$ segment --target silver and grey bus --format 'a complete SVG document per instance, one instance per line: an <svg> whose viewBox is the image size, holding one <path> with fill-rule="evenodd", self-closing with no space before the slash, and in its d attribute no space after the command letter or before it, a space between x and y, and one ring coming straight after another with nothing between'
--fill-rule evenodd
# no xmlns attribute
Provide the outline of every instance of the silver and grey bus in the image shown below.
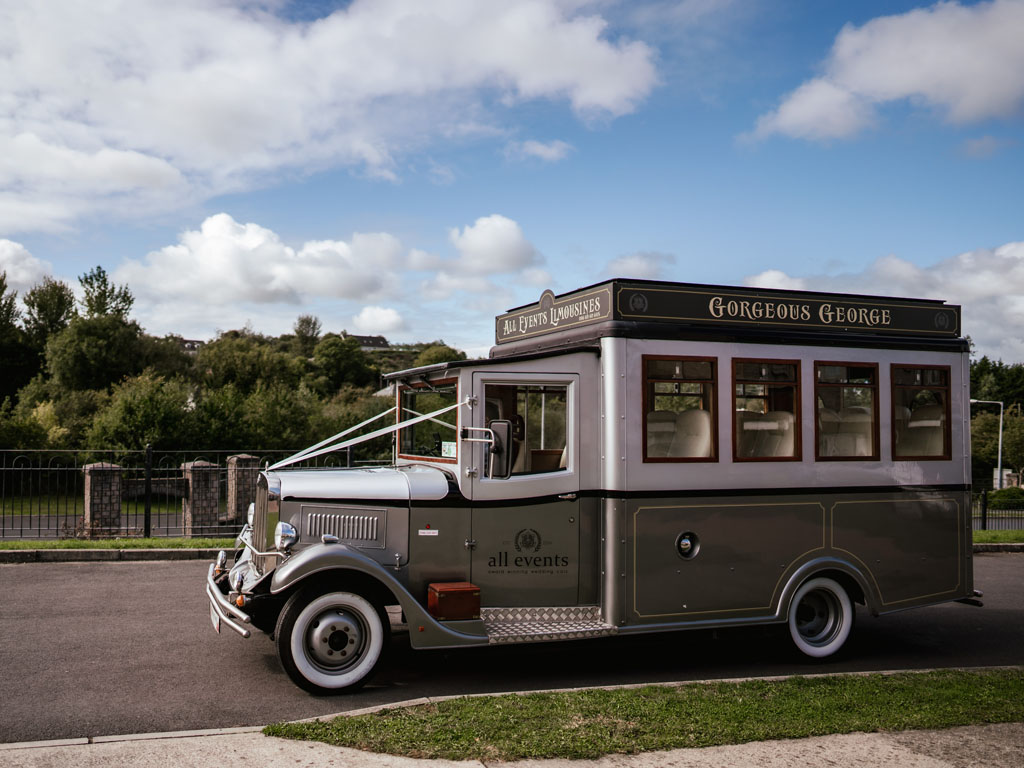
<svg viewBox="0 0 1024 768"><path fill-rule="evenodd" d="M512 310L496 319L496 343L487 359L445 363L389 374L396 406L364 437L336 436L262 472L235 563L212 563L207 583L212 622L249 636L253 627L274 635L282 666L299 686L318 693L352 690L367 681L383 656L398 609L412 647L431 648L542 641L739 625L784 624L804 654L825 658L841 648L852 630L856 603L873 615L973 597L970 509L969 362L958 307L938 301L613 279ZM301 469L312 457L385 433L395 436L392 466L358 469Z"/></svg>

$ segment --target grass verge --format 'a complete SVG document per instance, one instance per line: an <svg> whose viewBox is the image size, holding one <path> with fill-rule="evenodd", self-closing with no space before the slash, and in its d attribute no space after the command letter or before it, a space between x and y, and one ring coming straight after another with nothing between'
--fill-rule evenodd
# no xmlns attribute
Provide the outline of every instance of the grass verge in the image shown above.
<svg viewBox="0 0 1024 768"><path fill-rule="evenodd" d="M1020 529L1010 530L987 530L981 531L977 530L973 532L973 539L974 543L1019 543L1024 542L1024 530Z"/></svg>
<svg viewBox="0 0 1024 768"><path fill-rule="evenodd" d="M799 677L776 681L715 682L641 688L463 698L323 722L271 725L264 729L266 735L317 741L375 752L412 757L455 760L592 759L608 754L709 746L844 733L935 728L1024 720L1024 669L1003 670L952 670L888 675Z"/></svg>
<svg viewBox="0 0 1024 768"><path fill-rule="evenodd" d="M93 539L76 539L0 540L0 550L74 549L234 549L235 538L136 538Z"/></svg>

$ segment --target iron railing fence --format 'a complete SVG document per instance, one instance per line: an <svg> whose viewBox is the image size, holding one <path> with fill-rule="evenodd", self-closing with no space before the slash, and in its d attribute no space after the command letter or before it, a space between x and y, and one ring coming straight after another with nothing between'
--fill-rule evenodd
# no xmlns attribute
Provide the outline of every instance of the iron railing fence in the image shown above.
<svg viewBox="0 0 1024 768"><path fill-rule="evenodd" d="M120 513L117 528L103 528L101 536L131 536L178 537L185 533L184 504L190 490L181 465L191 462L209 462L217 468L219 489L219 510L216 521L192 526L192 537L228 537L236 535L244 522L241 515L227 508L228 458L242 454L256 457L260 468L293 454L290 450L241 450L159 451L148 450L0 450L0 539L71 538L97 534L84 528L86 467L95 464L116 464L120 478ZM372 465L382 462L359 459L348 450L319 457L300 466L333 467Z"/></svg>
<svg viewBox="0 0 1024 768"><path fill-rule="evenodd" d="M972 521L974 530L1024 530L1024 507L1016 505L1010 508L1005 508L998 503L990 500L988 490L974 494L972 498Z"/></svg>

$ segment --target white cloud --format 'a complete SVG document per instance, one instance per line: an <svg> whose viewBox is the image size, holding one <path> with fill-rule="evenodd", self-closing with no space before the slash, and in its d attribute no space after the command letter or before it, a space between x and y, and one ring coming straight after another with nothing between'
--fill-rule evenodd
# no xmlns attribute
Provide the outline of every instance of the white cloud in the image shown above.
<svg viewBox="0 0 1024 768"><path fill-rule="evenodd" d="M353 326L359 333L376 335L388 333L404 329L406 324L399 312L392 308L373 306L365 306L352 320Z"/></svg>
<svg viewBox="0 0 1024 768"><path fill-rule="evenodd" d="M821 76L807 81L786 97L778 109L759 117L752 136L761 138L774 134L817 140L852 137L872 124L875 107L901 100L936 109L953 123L969 123L1016 114L1024 100L1024 47L1021 43L1021 31L1024 27L1024 4L1018 0L995 0L967 6L954 2L940 2L931 7L873 19L862 26L846 25L837 36Z"/></svg>
<svg viewBox="0 0 1024 768"><path fill-rule="evenodd" d="M816 79L802 85L789 95L778 109L758 118L754 134L755 138L775 134L781 134L795 138L819 140L851 137L875 123L874 109L869 101L827 80Z"/></svg>
<svg viewBox="0 0 1024 768"><path fill-rule="evenodd" d="M275 16L275 5L205 0L117 0L87 4L73 0L27 1L0 11L0 83L0 195L37 212L31 217L0 216L0 225L9 230L58 227L92 211L151 211L261 184L281 169L317 170L344 164L381 178L396 178L399 158L439 142L500 133L504 109L534 99L566 102L580 118L613 118L633 111L655 85L654 51L645 44L610 33L602 17L562 0L512 0L499 4L460 0L426 4L392 0L357 0L312 23ZM427 171L444 183L451 170L436 165Z"/></svg>
<svg viewBox="0 0 1024 768"><path fill-rule="evenodd" d="M297 250L284 244L275 232L253 223L240 224L225 212L207 218L198 230L190 230L181 235L178 243L148 254L144 260L128 260L113 273L116 280L127 283L137 295L150 302L189 300L201 302L297 303L308 297L326 297L342 299L365 299L383 295L397 286L397 271L405 267L405 255L398 239L387 233L355 233L349 241L333 240L309 241Z"/></svg>
<svg viewBox="0 0 1024 768"><path fill-rule="evenodd" d="M449 238L460 254L458 268L474 275L508 273L534 266L539 263L540 257L533 245L528 241L518 223L498 213L489 216L478 218L474 224L464 227L461 232L457 229L450 229Z"/></svg>
<svg viewBox="0 0 1024 768"><path fill-rule="evenodd" d="M24 292L39 284L43 278L52 275L52 268L50 264L34 257L22 244L6 239L0 239L0 273L6 273L8 289Z"/></svg>
<svg viewBox="0 0 1024 768"><path fill-rule="evenodd" d="M818 275L792 277L777 269L746 278L745 284L760 287L816 290L894 296L941 299L963 306L963 332L971 336L979 353L1014 362L1024 361L1024 279L1024 242L1012 242L993 249L984 248L960 254L926 267L921 267L892 255L878 259L861 272L830 276Z"/></svg>
<svg viewBox="0 0 1024 768"><path fill-rule="evenodd" d="M523 281L534 286L546 287L550 287L553 282L553 278L550 272L541 268L529 268L524 270L521 274Z"/></svg>
<svg viewBox="0 0 1024 768"><path fill-rule="evenodd" d="M750 276L744 279L744 285L769 289L790 290L808 290L807 281L801 278L792 277L780 270L770 269L756 275Z"/></svg>
<svg viewBox="0 0 1024 768"><path fill-rule="evenodd" d="M990 135L987 135L973 139L966 140L963 145L963 151L968 157L977 158L986 158L994 155L1004 149L1013 146L1015 142L1010 140L997 138Z"/></svg>
<svg viewBox="0 0 1024 768"><path fill-rule="evenodd" d="M457 256L446 258L405 245L391 233L354 233L350 238L313 240L293 248L272 230L253 222L241 223L225 212L206 218L198 228L180 233L177 242L149 253L144 258L128 260L112 272L113 281L127 285L137 298L133 314L151 334L177 333L192 338L210 338L217 329L239 328L249 322L262 333L288 333L299 313L319 316L326 332L348 328L362 334L414 334L410 340L421 340L420 333L451 336L475 347L489 337L492 317L518 301L517 291L524 285L551 286L551 275L538 264L540 258L515 221L499 215L484 217L465 227L448 231ZM417 330L409 328L406 317L418 317ZM427 308L435 300L445 301L444 308Z"/></svg>
<svg viewBox="0 0 1024 768"><path fill-rule="evenodd" d="M570 144L560 140L554 140L546 143L534 140L529 140L522 142L512 142L506 146L505 155L510 159L515 160L538 159L545 162L557 162L566 158L573 148Z"/></svg>
<svg viewBox="0 0 1024 768"><path fill-rule="evenodd" d="M423 296L429 300L444 300L450 298L454 293L461 292L473 294L489 294L494 292L498 289L490 280L482 276L468 275L442 271L424 282L420 287Z"/></svg>
<svg viewBox="0 0 1024 768"><path fill-rule="evenodd" d="M607 276L640 279L662 279L665 269L669 268L675 264L675 257L669 254L654 252L638 252L618 257L609 262L603 271Z"/></svg>

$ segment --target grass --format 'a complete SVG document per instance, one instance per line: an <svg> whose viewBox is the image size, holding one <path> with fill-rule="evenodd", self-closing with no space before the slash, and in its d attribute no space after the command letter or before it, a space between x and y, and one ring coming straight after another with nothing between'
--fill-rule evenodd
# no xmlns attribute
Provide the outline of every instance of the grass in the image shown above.
<svg viewBox="0 0 1024 768"><path fill-rule="evenodd" d="M964 671L956 670L888 675L842 676L731 683L702 683L679 686L463 698L323 722L270 725L263 730L266 735L317 741L369 751L410 757L453 760L594 759L604 755L858 732L936 728L1024 720L1024 669Z"/></svg>
<svg viewBox="0 0 1024 768"><path fill-rule="evenodd" d="M225 549L229 550L234 548L235 538L138 538L89 539L45 539L23 540L0 540L0 550L74 549Z"/></svg>
<svg viewBox="0 0 1024 768"><path fill-rule="evenodd" d="M1024 542L1024 530L1018 529L1010 529L1008 530L997 530L973 531L973 538L974 543L1017 543Z"/></svg>
<svg viewBox="0 0 1024 768"><path fill-rule="evenodd" d="M80 495L74 496L12 496L0 500L0 514L11 516L79 516L84 514L84 498ZM182 513L182 500L162 497L151 501L151 515L170 515ZM140 498L121 502L122 515L143 515L145 510L144 501ZM226 502L221 501L219 505L220 513L226 511Z"/></svg>

